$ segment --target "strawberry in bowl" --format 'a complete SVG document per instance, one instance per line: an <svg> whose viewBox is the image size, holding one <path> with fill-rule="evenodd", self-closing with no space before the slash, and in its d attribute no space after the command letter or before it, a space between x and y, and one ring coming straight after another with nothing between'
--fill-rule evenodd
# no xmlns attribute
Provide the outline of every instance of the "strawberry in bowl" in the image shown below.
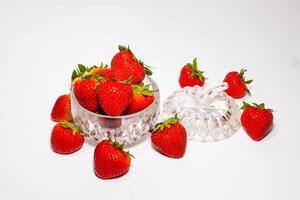
<svg viewBox="0 0 300 200"><path fill-rule="evenodd" d="M128 144L138 143L154 126L158 117L159 107L159 92L158 87L154 80L147 75L153 74L149 68L134 56L130 49L123 46L119 46L119 51L112 59L110 68L106 65L102 64L98 66L87 67L83 65L78 65L78 68L73 71L72 78L72 86L70 94L71 98L71 109L73 120L76 126L84 132L86 136L91 136L97 140L110 139L123 143Z"/></svg>

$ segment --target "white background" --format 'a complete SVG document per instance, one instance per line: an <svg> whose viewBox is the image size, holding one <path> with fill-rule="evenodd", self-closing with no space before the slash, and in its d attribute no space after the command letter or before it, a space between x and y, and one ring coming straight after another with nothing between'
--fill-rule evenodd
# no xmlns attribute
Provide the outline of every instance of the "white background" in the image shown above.
<svg viewBox="0 0 300 200"><path fill-rule="evenodd" d="M300 145L299 118L300 32L300 1L195 1L106 1L6 1L0 0L0 120L1 126L0 149L0 199L140 199L290 199L300 199ZM50 113L57 96L68 92L71 70L79 63L90 65L97 64L101 61L108 63L116 52L118 44L129 44L139 58L149 65L154 66L154 78L160 86L162 101L173 91L178 89L178 75L182 65L197 56L201 68L209 79L211 86L221 82L228 71L244 67L248 69L246 77L255 79L250 88L253 96L244 98L251 102L265 102L267 106L274 109L274 130L261 142L253 142L242 129L234 136L224 141L213 143L189 142L185 158L178 160L163 157L152 149L148 140L130 149L131 153L135 155L129 173L119 179L104 181L95 177L92 166L94 146L86 143L79 152L68 156L59 155L52 152L49 145L50 134L54 123L50 121Z"/></svg>

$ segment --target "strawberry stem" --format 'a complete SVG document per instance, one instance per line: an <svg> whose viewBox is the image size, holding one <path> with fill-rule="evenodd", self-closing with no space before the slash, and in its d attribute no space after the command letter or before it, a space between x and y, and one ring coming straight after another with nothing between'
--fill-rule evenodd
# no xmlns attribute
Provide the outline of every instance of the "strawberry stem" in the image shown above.
<svg viewBox="0 0 300 200"><path fill-rule="evenodd" d="M161 132L161 130L162 132L164 128L167 127L169 128L170 126L179 122L179 119L177 113L176 113L174 117L169 118L166 120L155 125L154 129L152 130L152 134L153 133L158 130Z"/></svg>
<svg viewBox="0 0 300 200"><path fill-rule="evenodd" d="M129 46L128 44L128 47L127 47L123 45L118 45L119 52L120 51L127 51L132 53Z"/></svg>
<svg viewBox="0 0 300 200"><path fill-rule="evenodd" d="M133 93L134 95L140 93L145 96L153 96L153 92L154 92L156 91L152 90L149 89L150 85L144 85L144 83L142 83L140 84L131 86L133 87Z"/></svg>
<svg viewBox="0 0 300 200"><path fill-rule="evenodd" d="M256 103L252 103L252 105L251 105L248 103L244 101L243 104L244 105L240 108L243 110L246 110L247 108L252 107L258 109L260 109L272 111L274 110L267 108L265 108L265 104L263 103L258 104Z"/></svg>
<svg viewBox="0 0 300 200"><path fill-rule="evenodd" d="M203 81L207 78L204 75L204 71L200 71L198 68L197 63L197 58L194 58L193 61L192 65L191 63L187 63L186 66L190 67L192 69L192 73L190 77L194 77L199 78L199 80Z"/></svg>
<svg viewBox="0 0 300 200"><path fill-rule="evenodd" d="M115 140L116 141L112 141L110 138L108 141L109 144L113 145L113 146L121 151L127 155L132 157L135 158L129 151L127 151L125 153L124 148L124 143L120 143Z"/></svg>
<svg viewBox="0 0 300 200"><path fill-rule="evenodd" d="M252 80L245 80L244 74L246 74L244 73L248 71L247 70L243 68L242 68L239 73L239 76L241 80L245 83L245 85L248 85L254 81ZM249 94L250 96L251 94L247 86L246 86L246 90Z"/></svg>
<svg viewBox="0 0 300 200"><path fill-rule="evenodd" d="M85 135L72 124L72 123L65 120L62 120L59 122L63 128L70 129L72 130L74 137L78 131L83 137Z"/></svg>

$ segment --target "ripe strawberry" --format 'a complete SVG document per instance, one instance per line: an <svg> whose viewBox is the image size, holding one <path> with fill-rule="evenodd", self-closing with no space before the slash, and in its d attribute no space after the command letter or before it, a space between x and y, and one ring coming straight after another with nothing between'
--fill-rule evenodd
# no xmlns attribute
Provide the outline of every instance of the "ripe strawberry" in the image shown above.
<svg viewBox="0 0 300 200"><path fill-rule="evenodd" d="M111 116L119 116L126 110L130 103L132 99L133 95L133 90L131 86L123 83L117 82L112 82L108 81L100 84L97 90L98 96L98 100L101 107L105 113Z"/></svg>
<svg viewBox="0 0 300 200"><path fill-rule="evenodd" d="M54 121L59 121L63 120L70 121L72 120L71 109L70 96L66 94L67 95L63 95L59 96L54 105L52 109L51 115L51 119Z"/></svg>
<svg viewBox="0 0 300 200"><path fill-rule="evenodd" d="M74 84L73 87L74 93L76 97L77 100L81 106L90 111L95 112L98 108L99 104L98 103L96 89L99 83L98 81L92 78L88 78L90 79L77 79Z"/></svg>
<svg viewBox="0 0 300 200"><path fill-rule="evenodd" d="M57 153L62 154L69 154L74 152L80 149L84 143L84 139L83 135L79 130L75 128L73 124L64 120L57 123L52 130L51 141L52 150Z"/></svg>
<svg viewBox="0 0 300 200"><path fill-rule="evenodd" d="M242 109L244 110L241 116L241 123L244 129L251 138L256 141L260 141L261 140L271 131L273 122L273 117L272 110L270 109L266 109L264 103L258 105L258 104L253 103L253 106L243 101L243 105Z"/></svg>
<svg viewBox="0 0 300 200"><path fill-rule="evenodd" d="M94 171L97 177L101 178L102 179L110 179L118 177L123 175L129 171L129 169L131 161L130 153L123 150L124 145L117 142L114 142L110 140L102 140L96 147L94 153Z"/></svg>
<svg viewBox="0 0 300 200"><path fill-rule="evenodd" d="M234 98L240 98L244 96L247 91L250 95L250 92L246 85L251 83L254 80L245 80L244 73L248 70L242 69L239 73L235 71L229 72L226 76L224 80L224 82L227 82L229 87L228 88L228 89L224 91L230 96Z"/></svg>
<svg viewBox="0 0 300 200"><path fill-rule="evenodd" d="M141 85L134 85L133 88L133 98L129 106L126 111L126 114L130 114L138 112L146 108L150 105L151 105L154 100L153 91L149 90L149 85L139 84Z"/></svg>
<svg viewBox="0 0 300 200"><path fill-rule="evenodd" d="M128 45L128 48L124 46L119 45L119 50L121 51L117 53L113 58L111 62L111 66L112 78L117 81L125 81L130 80L132 84L138 84L140 83L144 80L145 74L150 76L152 73L148 66L146 65L142 62L137 59L131 51Z"/></svg>
<svg viewBox="0 0 300 200"><path fill-rule="evenodd" d="M179 81L181 87L198 85L201 86L203 86L205 82L205 78L206 79L203 74L204 72L199 70L197 66L197 58L194 58L193 63L187 63L182 69L180 74Z"/></svg>
<svg viewBox="0 0 300 200"><path fill-rule="evenodd" d="M86 109L90 111L95 112L98 108L99 107L97 97L96 89L99 84L104 81L103 74L92 74L94 69L99 69L95 66L91 67L85 67L84 65L80 64L79 64L77 69L74 70L72 74L72 81L74 93L80 105ZM103 66L103 65L102 63L99 68L104 67Z"/></svg>
<svg viewBox="0 0 300 200"><path fill-rule="evenodd" d="M187 134L185 129L179 122L177 115L175 115L175 117L170 118L163 122L157 124L152 132L151 138L152 144L153 147L159 152L163 154L172 158L180 158L184 156L186 148L187 140Z"/></svg>

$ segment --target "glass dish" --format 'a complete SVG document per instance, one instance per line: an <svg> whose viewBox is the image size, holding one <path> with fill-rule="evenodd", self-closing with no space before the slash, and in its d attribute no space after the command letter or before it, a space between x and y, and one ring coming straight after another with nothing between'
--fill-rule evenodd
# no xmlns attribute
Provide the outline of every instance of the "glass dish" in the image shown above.
<svg viewBox="0 0 300 200"><path fill-rule="evenodd" d="M156 91L152 93L154 93L155 99L152 104L145 109L139 112L132 114L128 115L118 116L110 117L112 116L103 115L88 111L79 104L74 94L71 88L71 109L73 118L75 125L83 131L87 136L95 139L100 141L109 138L128 145L137 143L141 141L149 132L149 130L153 128L157 122L159 114L160 95L158 90L158 86L152 78L146 76L144 80L144 84L150 84L150 89Z"/></svg>
<svg viewBox="0 0 300 200"><path fill-rule="evenodd" d="M227 83L224 83L216 87L206 90L198 86L190 87L186 87L179 90L170 95L164 103L163 108L164 118L172 116L177 112L180 121L186 129L190 140L198 140L203 142L212 141L218 141L229 137L236 133L240 127L240 110L235 100L229 96L224 92L228 87Z"/></svg>

